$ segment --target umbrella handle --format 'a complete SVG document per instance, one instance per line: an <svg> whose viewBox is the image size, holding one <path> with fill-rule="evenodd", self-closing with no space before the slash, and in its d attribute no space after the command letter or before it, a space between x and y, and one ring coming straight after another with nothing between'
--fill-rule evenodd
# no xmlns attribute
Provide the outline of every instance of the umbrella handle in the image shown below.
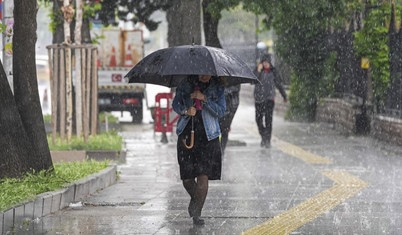
<svg viewBox="0 0 402 235"><path fill-rule="evenodd" d="M186 140L184 139L182 140L185 148L188 149L192 149L194 145L194 132L192 129L191 134L190 144L189 147L186 143Z"/></svg>

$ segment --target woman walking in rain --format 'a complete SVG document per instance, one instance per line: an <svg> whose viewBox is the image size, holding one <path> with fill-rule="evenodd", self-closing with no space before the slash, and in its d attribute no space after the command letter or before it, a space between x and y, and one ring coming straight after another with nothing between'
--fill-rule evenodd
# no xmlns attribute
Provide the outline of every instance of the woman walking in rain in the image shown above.
<svg viewBox="0 0 402 235"><path fill-rule="evenodd" d="M175 97L172 104L174 111L180 115L177 125L176 133L178 134L177 151L178 161L180 169L180 175L184 187L191 198L188 208L189 215L193 218L194 225L202 225L206 222L200 218L202 209L208 192L208 180L220 180L222 163L221 150L219 139L221 133L219 125L218 118L224 115L226 107L225 101L223 79L216 77L212 77L208 75L200 75L198 76L189 76L180 83L177 88ZM189 141L192 136L194 141ZM190 142L190 146L186 145Z"/></svg>
<svg viewBox="0 0 402 235"><path fill-rule="evenodd" d="M271 137L272 129L272 123L273 113L275 101L275 87L277 87L281 94L285 102L287 102L287 97L284 89L282 83L282 81L278 72L272 65L271 62L270 55L266 53L261 59L261 63L257 67L255 74L261 83L256 83L254 93L255 102L256 122L262 139L261 143L261 147L270 148Z"/></svg>

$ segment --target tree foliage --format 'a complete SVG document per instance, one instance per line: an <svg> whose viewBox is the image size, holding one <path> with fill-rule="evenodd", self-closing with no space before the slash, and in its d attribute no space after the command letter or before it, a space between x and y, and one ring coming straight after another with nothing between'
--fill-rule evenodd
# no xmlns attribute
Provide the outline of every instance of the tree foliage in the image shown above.
<svg viewBox="0 0 402 235"><path fill-rule="evenodd" d="M147 27L151 31L156 30L160 22L155 22L157 21L152 20L151 16L155 11L160 10L168 10L171 6L171 1L167 0L141 0L137 1L127 0L119 0L118 3L118 16L120 20L126 21L126 22L130 20L127 17L129 13L133 13L134 17L131 20L135 23L139 22L143 22Z"/></svg>
<svg viewBox="0 0 402 235"><path fill-rule="evenodd" d="M271 22L273 28L278 36L275 46L277 54L293 69L291 92L289 98L291 105L288 116L293 119L304 120L310 121L314 120L317 101L319 97L320 85L324 76L325 66L330 54L327 45L328 30L330 26L340 15L344 6L342 1L326 1L318 0L310 1L284 0L275 4L272 9L266 8L270 20L265 22Z"/></svg>
<svg viewBox="0 0 402 235"><path fill-rule="evenodd" d="M124 0L93 0L89 1L86 1L83 7L84 17L85 20L88 16L92 18L96 16L106 26L108 25L117 18L125 22L132 21L133 23L142 22L146 25L149 30L151 31L155 30L160 22L156 22L151 19L151 15L158 10L167 10L171 5L170 0L142 0L138 1ZM40 1L48 4L52 2L59 1L57 0L40 0ZM134 15L130 18L127 17L130 13ZM62 22L52 23L56 26ZM53 11L52 15L59 14ZM51 17L53 21L57 18Z"/></svg>
<svg viewBox="0 0 402 235"><path fill-rule="evenodd" d="M308 0L284 0L280 1L270 0L252 0L250 1L242 1L244 8L257 14L265 14L263 21L267 27L274 29L278 37L275 44L275 50L277 55L292 68L292 81L290 99L291 104L289 115L292 119L307 120L314 120L315 114L316 104L319 97L320 85L324 77L324 73L327 62L330 57L330 52L327 47L327 41L330 25L343 16L346 2L352 1ZM214 8L221 9L217 6L223 7L231 4L235 4L236 0L221 0L214 3L211 7L211 12Z"/></svg>
<svg viewBox="0 0 402 235"><path fill-rule="evenodd" d="M166 10L171 7L171 1L167 0L141 0L137 1L125 0L89 0L87 1L83 1L83 25L82 29L83 41L85 43L91 43L90 33L91 23L90 19L95 19L100 21L104 26L117 25L119 20L126 21L124 22L132 21L134 24L138 22L143 22L150 31L155 30L158 26L160 22L153 21L151 15L158 10ZM63 30L63 14L61 10L62 4L59 0L38 0L41 4L48 5L53 4L53 8L49 16L51 20L50 25L50 29L53 34L53 43L60 43L64 41ZM75 24L75 19L74 17L71 27L73 28ZM71 3L75 9L75 0L71 2Z"/></svg>
<svg viewBox="0 0 402 235"><path fill-rule="evenodd" d="M384 105L386 98L386 92L390 85L390 73L388 37L388 28L391 12L391 5L388 3L383 3L377 8L369 11L364 22L364 28L358 32L355 33L355 37L354 46L358 56L369 58L373 81L373 92L375 99L379 102L380 106ZM396 11L400 13L400 10Z"/></svg>
<svg viewBox="0 0 402 235"><path fill-rule="evenodd" d="M242 8L256 14L265 16L263 20L267 28L273 28L278 36L275 46L276 54L292 68L292 80L290 100L291 106L288 117L293 119L314 121L316 105L319 98L329 96L333 93L334 87L338 74L335 69L336 65L337 54L332 51L328 42L331 29L338 28L343 29L352 22L359 24L363 23L354 21L365 13L365 4L378 4L382 5L381 9L371 10L367 17L363 29L355 34L355 48L357 57L365 56L369 57L372 66L374 85L374 97L383 97L389 85L389 66L387 62L389 59L387 43L387 31L384 20L389 13L389 4L383 1L371 0L367 1L353 0L333 1L329 0L290 0L277 1L273 0L252 0L248 1L234 0L204 0L203 4L206 35L207 44L220 46L216 28L221 17L222 10L232 8L240 4ZM132 10L139 18L144 17L134 10L150 3L146 1L125 1L115 1L115 9L118 4L126 6L118 12L120 18L126 20L123 16ZM168 2L162 1L152 1L163 4Z"/></svg>
<svg viewBox="0 0 402 235"><path fill-rule="evenodd" d="M292 81L290 99L291 105L288 117L296 119L313 120L315 115L315 109L318 98L329 96L332 91L338 75L335 69L337 56L329 46L328 39L330 30L337 29L345 30L346 25L356 24L359 31L355 33L354 46L356 52L355 57L368 57L370 61L373 80L374 96L384 102L389 84L389 49L387 44L388 36L388 28L386 27L389 22L390 10L390 3L384 1L370 0L366 1L352 0L337 1L323 0L287 0L279 1L253 0L247 2L243 0L244 8L259 14L265 14L264 21L268 28L272 27L278 36L275 47L276 52L292 69ZM362 16L365 17L365 22L360 21ZM402 1L395 1L398 6ZM399 9L396 15L400 16Z"/></svg>
<svg viewBox="0 0 402 235"><path fill-rule="evenodd" d="M240 0L207 0L208 4L206 6L206 10L213 18L217 18L220 19L222 10L227 9L229 9L238 5L242 1Z"/></svg>

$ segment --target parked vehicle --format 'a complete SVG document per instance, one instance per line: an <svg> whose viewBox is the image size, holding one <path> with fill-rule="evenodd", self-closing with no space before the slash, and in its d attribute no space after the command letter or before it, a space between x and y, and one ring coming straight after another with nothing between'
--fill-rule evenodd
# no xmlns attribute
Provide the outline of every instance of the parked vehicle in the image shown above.
<svg viewBox="0 0 402 235"><path fill-rule="evenodd" d="M103 39L100 40L98 60L98 103L99 111L127 111L131 113L134 123L141 123L143 118L143 101L145 89L145 84L129 84L124 78L131 68L144 57L144 43L142 30L129 30L107 29L103 29L101 33Z"/></svg>

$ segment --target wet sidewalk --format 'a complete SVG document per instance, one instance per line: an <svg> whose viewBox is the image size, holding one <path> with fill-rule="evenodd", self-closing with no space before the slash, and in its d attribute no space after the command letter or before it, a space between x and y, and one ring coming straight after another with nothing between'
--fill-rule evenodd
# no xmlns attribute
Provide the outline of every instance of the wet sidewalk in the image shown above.
<svg viewBox="0 0 402 235"><path fill-rule="evenodd" d="M181 184L176 156L175 135L168 134L169 144L160 143L161 135L153 133L152 124L134 125L127 125L123 134L128 152L126 163L118 166L120 177L117 183L91 196L79 207L71 207L35 222L35 234L243 234L402 234L402 148L366 137L349 136L325 124L292 123L275 116L273 132L274 138L270 149L261 148L259 135L254 119L254 106L241 103L233 123L230 140L245 142L247 146L228 146L224 157L222 177L221 181L211 181L207 198L202 214L206 222L205 226L195 228L187 212L189 198Z"/></svg>

